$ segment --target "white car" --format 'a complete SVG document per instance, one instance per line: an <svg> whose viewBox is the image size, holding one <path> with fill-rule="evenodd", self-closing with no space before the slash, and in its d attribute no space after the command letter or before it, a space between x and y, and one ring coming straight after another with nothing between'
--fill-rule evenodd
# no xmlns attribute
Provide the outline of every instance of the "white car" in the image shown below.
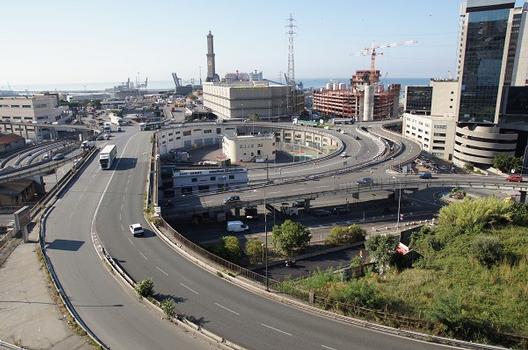
<svg viewBox="0 0 528 350"><path fill-rule="evenodd" d="M133 236L142 236L144 233L144 231L141 225L142 224L136 223L129 226L129 229Z"/></svg>

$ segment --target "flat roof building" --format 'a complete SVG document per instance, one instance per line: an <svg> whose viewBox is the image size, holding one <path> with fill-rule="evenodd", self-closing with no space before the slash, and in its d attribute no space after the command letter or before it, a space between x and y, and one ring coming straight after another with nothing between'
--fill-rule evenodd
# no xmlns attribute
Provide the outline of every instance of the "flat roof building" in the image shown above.
<svg viewBox="0 0 528 350"><path fill-rule="evenodd" d="M260 119L272 119L299 113L304 109L304 93L301 91L296 91L296 102L288 102L293 100L291 93L293 87L266 80L260 81L239 81L231 83L215 83L211 82L203 84L203 96L204 106L208 108L221 119L244 119L252 116L256 116Z"/></svg>
<svg viewBox="0 0 528 350"><path fill-rule="evenodd" d="M245 162L274 161L276 156L276 149L275 134L267 134L265 135L227 135L223 137L223 143L222 147L224 155L231 160L233 164Z"/></svg>

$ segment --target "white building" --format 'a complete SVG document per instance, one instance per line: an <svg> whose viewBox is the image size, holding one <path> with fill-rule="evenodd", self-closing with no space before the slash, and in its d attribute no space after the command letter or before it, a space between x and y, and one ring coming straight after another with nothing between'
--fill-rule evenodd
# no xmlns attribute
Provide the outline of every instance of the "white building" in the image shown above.
<svg viewBox="0 0 528 350"><path fill-rule="evenodd" d="M58 95L45 94L44 95L22 96L0 97L0 119L4 121L28 123L48 123L59 122L67 117L67 110L58 106Z"/></svg>
<svg viewBox="0 0 528 350"><path fill-rule="evenodd" d="M221 119L245 119L252 115L256 115L263 119L275 118L288 115L288 101L290 86L279 84L264 80L265 81L256 81L225 83L203 83L203 94L204 106L208 108ZM296 108L292 108L293 113L299 113L304 107L304 93L298 92Z"/></svg>
<svg viewBox="0 0 528 350"><path fill-rule="evenodd" d="M455 121L453 117L411 114L406 112L403 117L403 135L408 138L413 140L420 144L423 151L425 151L438 158L448 161L452 160L455 131Z"/></svg>
<svg viewBox="0 0 528 350"><path fill-rule="evenodd" d="M423 151L427 152L436 157L448 161L452 161L454 145L456 124L456 113L458 93L458 82L455 80L438 80L432 79L430 83L429 87L407 87L406 92L406 103L402 129L403 136L413 140L420 144ZM423 92L428 90L429 94Z"/></svg>
<svg viewBox="0 0 528 350"><path fill-rule="evenodd" d="M247 185L248 179L247 170L242 168L223 168L221 169L193 170L176 170L173 174L173 186L175 195L184 195L201 193L220 190L227 188L242 186Z"/></svg>
<svg viewBox="0 0 528 350"><path fill-rule="evenodd" d="M276 156L276 144L275 137L272 133L265 135L241 135L223 136L223 152L226 157L230 159L233 164L244 162L260 161L274 161Z"/></svg>
<svg viewBox="0 0 528 350"><path fill-rule="evenodd" d="M58 105L58 94L41 94L30 96L20 96L0 97L0 131L3 132L17 133L23 135L27 138L40 138L49 133L48 129L39 128L37 129L31 124L45 124L62 123L71 119L73 115L68 107ZM15 124L10 123L21 123L27 125Z"/></svg>

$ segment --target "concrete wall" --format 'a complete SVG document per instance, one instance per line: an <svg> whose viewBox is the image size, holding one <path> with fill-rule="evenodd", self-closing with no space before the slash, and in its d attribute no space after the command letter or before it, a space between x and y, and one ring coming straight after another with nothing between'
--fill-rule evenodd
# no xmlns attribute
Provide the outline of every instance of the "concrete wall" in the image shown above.
<svg viewBox="0 0 528 350"><path fill-rule="evenodd" d="M458 81L441 81L431 80L429 85L433 87L432 91L431 110L431 115L438 116L448 116L452 117L456 116L456 112L458 104Z"/></svg>

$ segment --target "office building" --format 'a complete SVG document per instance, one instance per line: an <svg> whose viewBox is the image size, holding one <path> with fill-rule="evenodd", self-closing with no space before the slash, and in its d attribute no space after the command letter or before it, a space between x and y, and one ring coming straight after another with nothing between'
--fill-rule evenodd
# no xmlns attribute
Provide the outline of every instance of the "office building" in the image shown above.
<svg viewBox="0 0 528 350"><path fill-rule="evenodd" d="M204 106L208 108L220 119L244 119L252 116L256 116L260 119L271 119L285 117L300 113L304 108L304 95L302 91L297 91L296 96L296 104L291 108L288 103L288 98L292 87L266 80L261 81L239 81L231 83L223 82L213 83L211 82L203 84L203 96Z"/></svg>
<svg viewBox="0 0 528 350"><path fill-rule="evenodd" d="M467 163L478 166L486 167L491 165L495 156L501 154L512 155L516 152L519 130L504 123L503 117L508 110L513 111L508 106L508 97L509 91L517 95L517 101L528 93L526 87L528 60L526 53L528 49L528 29L526 23L527 7L515 8L515 0L467 0L462 8L461 15L460 50L458 66L459 85L458 108L456 112L457 123L453 159L454 163L461 166ZM528 112L524 112L525 117Z"/></svg>
<svg viewBox="0 0 528 350"><path fill-rule="evenodd" d="M262 134L260 135L232 135L223 137L223 146L222 144L223 153L233 164L245 162L275 161L276 151L275 134Z"/></svg>
<svg viewBox="0 0 528 350"><path fill-rule="evenodd" d="M407 86L406 91L402 131L403 136L413 140L420 144L423 151L430 153L433 156L448 161L452 161L453 153L456 121L455 114L457 104L458 88L458 84L457 80L442 79L431 79L429 86Z"/></svg>

